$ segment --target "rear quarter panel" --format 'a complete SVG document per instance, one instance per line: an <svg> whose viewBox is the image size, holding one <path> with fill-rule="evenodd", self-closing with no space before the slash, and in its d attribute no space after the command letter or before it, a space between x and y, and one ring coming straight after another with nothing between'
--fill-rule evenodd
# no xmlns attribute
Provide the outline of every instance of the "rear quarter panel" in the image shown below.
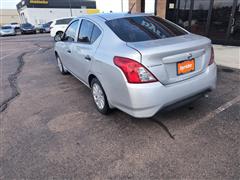
<svg viewBox="0 0 240 180"><path fill-rule="evenodd" d="M92 65L91 71L90 73L95 75L100 81L106 93L110 105L115 106L122 106L131 102L129 99L128 92L126 85L127 81L122 71L114 64L113 59L116 56L126 57L140 62L141 58L140 54L135 50L127 46L125 42L121 41L107 26L104 21L99 24L103 29L103 36L95 55L94 59L95 59Z"/></svg>

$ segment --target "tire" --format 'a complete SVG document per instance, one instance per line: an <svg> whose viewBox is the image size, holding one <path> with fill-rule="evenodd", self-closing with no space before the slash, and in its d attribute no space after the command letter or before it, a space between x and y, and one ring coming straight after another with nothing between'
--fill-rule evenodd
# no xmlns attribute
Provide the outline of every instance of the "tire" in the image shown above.
<svg viewBox="0 0 240 180"><path fill-rule="evenodd" d="M66 75L68 73L66 69L64 67L62 63L60 58L58 57L60 56L55 57L57 58L57 63L59 70L62 75Z"/></svg>
<svg viewBox="0 0 240 180"><path fill-rule="evenodd" d="M106 115L110 113L110 110L107 98L106 99L106 95L102 86L98 79L94 78L93 78L91 82L91 92L95 106L96 106L98 111L102 114Z"/></svg>
<svg viewBox="0 0 240 180"><path fill-rule="evenodd" d="M58 31L54 37L54 39L56 42L61 40L61 39L63 32L59 31L59 33Z"/></svg>

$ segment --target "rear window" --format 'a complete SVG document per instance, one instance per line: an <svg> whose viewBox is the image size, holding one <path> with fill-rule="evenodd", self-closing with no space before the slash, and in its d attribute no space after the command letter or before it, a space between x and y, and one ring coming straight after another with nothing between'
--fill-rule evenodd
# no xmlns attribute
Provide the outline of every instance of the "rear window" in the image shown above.
<svg viewBox="0 0 240 180"><path fill-rule="evenodd" d="M12 29L12 27L10 26L5 26L1 27L1 29Z"/></svg>
<svg viewBox="0 0 240 180"><path fill-rule="evenodd" d="M72 18L69 18L65 19L61 19L56 21L56 25L63 24L69 24L72 20Z"/></svg>
<svg viewBox="0 0 240 180"><path fill-rule="evenodd" d="M177 26L165 20L155 16L139 16L137 17L132 17L116 19L107 21L106 23L113 31L119 38L126 42L136 42L152 40L168 38L170 37L179 36L187 34L188 33Z"/></svg>
<svg viewBox="0 0 240 180"><path fill-rule="evenodd" d="M24 28L32 28L34 26L28 23L26 24L25 24L20 25Z"/></svg>

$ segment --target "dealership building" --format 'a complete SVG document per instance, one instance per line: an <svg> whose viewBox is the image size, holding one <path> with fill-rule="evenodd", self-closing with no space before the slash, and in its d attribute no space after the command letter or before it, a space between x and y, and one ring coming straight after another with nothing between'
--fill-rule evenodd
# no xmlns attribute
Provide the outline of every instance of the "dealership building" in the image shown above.
<svg viewBox="0 0 240 180"><path fill-rule="evenodd" d="M17 4L17 8L20 18L21 22L23 23L27 22L35 25L39 24L46 23L55 19L65 17L78 16L82 14L89 14L98 12L98 10L96 10L96 2L93 0L21 0L21 2Z"/></svg>
<svg viewBox="0 0 240 180"><path fill-rule="evenodd" d="M232 45L240 46L240 0L129 0L129 7L132 7L134 3L133 12L149 12L149 9L151 9L153 13L157 15L172 21L183 27L193 33L202 35L207 36L215 43L219 44Z"/></svg>

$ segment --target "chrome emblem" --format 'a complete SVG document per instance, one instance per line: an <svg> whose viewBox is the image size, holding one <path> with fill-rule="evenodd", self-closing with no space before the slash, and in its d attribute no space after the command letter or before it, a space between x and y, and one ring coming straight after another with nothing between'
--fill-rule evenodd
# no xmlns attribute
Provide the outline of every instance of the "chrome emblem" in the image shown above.
<svg viewBox="0 0 240 180"><path fill-rule="evenodd" d="M190 53L188 53L188 59L191 59L192 58L192 54Z"/></svg>

